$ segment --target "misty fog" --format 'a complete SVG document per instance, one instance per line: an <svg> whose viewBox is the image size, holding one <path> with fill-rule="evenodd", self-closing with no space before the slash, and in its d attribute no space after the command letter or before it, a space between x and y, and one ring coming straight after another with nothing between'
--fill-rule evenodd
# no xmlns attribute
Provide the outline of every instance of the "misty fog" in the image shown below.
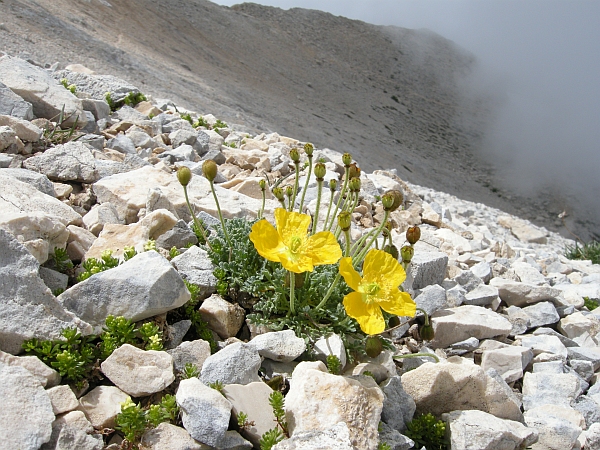
<svg viewBox="0 0 600 450"><path fill-rule="evenodd" d="M330 13L379 25L394 25L407 28L427 28L449 39L476 55L480 65L471 87L482 90L495 99L495 114L485 138L483 154L492 161L503 175L505 187L518 190L521 194L531 196L540 191L551 194L550 201L560 202L561 208L570 209L567 199L578 202L589 210L588 222L600 235L600 68L600 1L536 0L454 0L390 0L370 1L262 0L257 3L288 9L294 7L324 10ZM230 6L238 2L220 0L216 3ZM580 217L571 217L570 221L586 219L579 212Z"/></svg>

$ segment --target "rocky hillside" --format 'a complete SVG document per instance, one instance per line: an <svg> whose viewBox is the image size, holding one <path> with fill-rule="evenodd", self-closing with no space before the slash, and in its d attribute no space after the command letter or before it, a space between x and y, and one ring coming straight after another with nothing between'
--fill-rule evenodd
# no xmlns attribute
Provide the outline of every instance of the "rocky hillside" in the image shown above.
<svg viewBox="0 0 600 450"><path fill-rule="evenodd" d="M490 164L478 157L479 141L491 104L485 99L465 95L474 58L444 38L426 31L377 26L316 11L299 9L284 10L247 3L228 8L203 0L74 0L0 1L0 51L28 58L43 65L80 63L98 72L120 76L156 98L170 98L179 105L197 111L207 111L228 122L241 124L251 131L276 131L340 151L352 151L367 170L395 168L403 179L503 209L555 230L563 228L556 216L564 209L575 210L579 220L589 216L584 209L549 194L531 199L503 190ZM580 227L586 234L595 224L589 221Z"/></svg>

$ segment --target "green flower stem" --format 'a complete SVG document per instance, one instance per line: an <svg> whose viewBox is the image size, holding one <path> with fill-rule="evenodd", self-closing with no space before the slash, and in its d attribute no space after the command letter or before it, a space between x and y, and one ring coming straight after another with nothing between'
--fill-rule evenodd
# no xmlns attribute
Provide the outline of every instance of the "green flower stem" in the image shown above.
<svg viewBox="0 0 600 450"><path fill-rule="evenodd" d="M326 303L329 298L333 292L334 288L336 287L338 283L341 278L341 275L338 270L338 273L335 278L325 295L319 304L314 308L314 312L316 312L320 310Z"/></svg>
<svg viewBox="0 0 600 450"><path fill-rule="evenodd" d="M232 245L227 231L225 225L224 219L223 217L215 190L213 181L210 181L211 192L212 192L217 208L218 213L221 223L222 227L225 237L230 249L230 255L231 253Z"/></svg>
<svg viewBox="0 0 600 450"><path fill-rule="evenodd" d="M330 190L330 194L331 193L329 202L328 209L325 221L323 230L325 231L327 228L327 224L329 220L331 209L333 202L334 194L335 196L335 192L336 191Z"/></svg>
<svg viewBox="0 0 600 450"><path fill-rule="evenodd" d="M205 232L204 227L202 227L199 221L193 211L189 200L187 190L187 186L183 186L185 200L189 210L194 222L195 227L200 231L208 247L212 249L211 245L207 237Z"/></svg>
<svg viewBox="0 0 600 450"><path fill-rule="evenodd" d="M308 156L309 164L308 169L308 173L305 184L302 194L300 203L298 212L302 213L305 196L309 184L311 173L312 175L312 156Z"/></svg>
<svg viewBox="0 0 600 450"><path fill-rule="evenodd" d="M295 315L295 273L290 271L288 271L289 276L290 292L290 311L291 315Z"/></svg>
<svg viewBox="0 0 600 450"><path fill-rule="evenodd" d="M377 233L377 229L372 229L372 230L360 237L353 245L351 249L351 256L357 254L360 250L365 241L371 237L372 235Z"/></svg>
<svg viewBox="0 0 600 450"><path fill-rule="evenodd" d="M344 255L345 257L349 257L350 256L351 244L351 240L350 231L349 229L344 231L345 239L345 248Z"/></svg>
<svg viewBox="0 0 600 450"><path fill-rule="evenodd" d="M258 214L258 219L262 219L262 218L264 211L266 199L266 190L264 189L262 189L262 202L261 207Z"/></svg>
<svg viewBox="0 0 600 450"><path fill-rule="evenodd" d="M359 253L354 262L354 266L356 267L362 262L371 246L376 240L378 236L387 222L390 213L389 211L385 211L384 219L377 228L377 231L364 246L362 251Z"/></svg>
<svg viewBox="0 0 600 450"><path fill-rule="evenodd" d="M295 162L295 180L293 194L292 198L289 201L289 205L288 205L290 213L292 210L293 212L293 207L294 207L297 195L299 184L299 162Z"/></svg>
<svg viewBox="0 0 600 450"><path fill-rule="evenodd" d="M345 178L344 183L337 202L332 218L332 220L327 229L330 230L334 223L342 200L346 192L349 181L349 167L345 167Z"/></svg>
<svg viewBox="0 0 600 450"><path fill-rule="evenodd" d="M415 354L397 355L396 355L391 358L396 359L412 358L417 357L430 357L434 359L439 363L440 361L437 355L436 355L432 353L413 353Z"/></svg>
<svg viewBox="0 0 600 450"><path fill-rule="evenodd" d="M313 235L316 231L318 225L319 215L320 203L321 199L322 187L323 181L321 181L317 180L317 184L318 188L317 193L317 201L313 223L310 234Z"/></svg>

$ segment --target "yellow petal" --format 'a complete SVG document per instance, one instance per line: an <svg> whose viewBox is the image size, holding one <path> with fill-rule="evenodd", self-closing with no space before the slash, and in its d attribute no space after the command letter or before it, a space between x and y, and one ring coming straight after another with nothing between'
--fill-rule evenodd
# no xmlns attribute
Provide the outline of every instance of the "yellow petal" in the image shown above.
<svg viewBox="0 0 600 450"><path fill-rule="evenodd" d="M306 244L306 253L311 258L314 265L336 264L342 256L342 251L333 233L327 231L323 231L309 237Z"/></svg>
<svg viewBox="0 0 600 450"><path fill-rule="evenodd" d="M406 278L406 273L398 261L385 251L374 249L368 252L363 263L363 278L369 282L375 282L379 285L389 290L397 289Z"/></svg>
<svg viewBox="0 0 600 450"><path fill-rule="evenodd" d="M385 327L385 322L380 307L376 304L368 304L364 302L361 294L357 292L351 292L344 297L343 303L347 314L358 322L363 332L367 334L378 334L384 331Z"/></svg>
<svg viewBox="0 0 600 450"><path fill-rule="evenodd" d="M359 287L361 281L361 277L357 271L354 268L352 264L352 259L349 257L345 257L341 259L339 269L339 273L343 276L346 283L352 290L357 291Z"/></svg>
<svg viewBox="0 0 600 450"><path fill-rule="evenodd" d="M258 253L263 257L270 261L279 262L281 253L285 251L285 248L279 237L279 233L277 231L265 218L253 224L249 238L253 243Z"/></svg>
<svg viewBox="0 0 600 450"><path fill-rule="evenodd" d="M305 254L292 255L292 253L288 251L285 251L280 254L280 261L283 267L287 270L295 273L312 272L314 268L313 262L311 258Z"/></svg>
<svg viewBox="0 0 600 450"><path fill-rule="evenodd" d="M275 210L275 216L276 226L283 242L287 245L292 237L306 237L311 219L308 215L295 212L289 212L281 207Z"/></svg>
<svg viewBox="0 0 600 450"><path fill-rule="evenodd" d="M394 292L389 292L387 296L383 299L377 299L377 302L382 309L391 314L402 316L406 316L413 317L416 312L416 304L409 294L405 292L396 291Z"/></svg>

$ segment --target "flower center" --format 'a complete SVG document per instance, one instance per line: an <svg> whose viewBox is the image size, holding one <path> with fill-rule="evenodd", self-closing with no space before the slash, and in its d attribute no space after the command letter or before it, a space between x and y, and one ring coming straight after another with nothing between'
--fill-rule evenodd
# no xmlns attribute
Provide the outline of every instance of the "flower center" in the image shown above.
<svg viewBox="0 0 600 450"><path fill-rule="evenodd" d="M374 302L377 295L381 289L381 288L377 283L373 282L361 283L359 290L363 295L363 301L368 304Z"/></svg>
<svg viewBox="0 0 600 450"><path fill-rule="evenodd" d="M301 238L297 236L293 236L290 240L289 248L292 253L296 254L300 248L302 244L302 238Z"/></svg>

